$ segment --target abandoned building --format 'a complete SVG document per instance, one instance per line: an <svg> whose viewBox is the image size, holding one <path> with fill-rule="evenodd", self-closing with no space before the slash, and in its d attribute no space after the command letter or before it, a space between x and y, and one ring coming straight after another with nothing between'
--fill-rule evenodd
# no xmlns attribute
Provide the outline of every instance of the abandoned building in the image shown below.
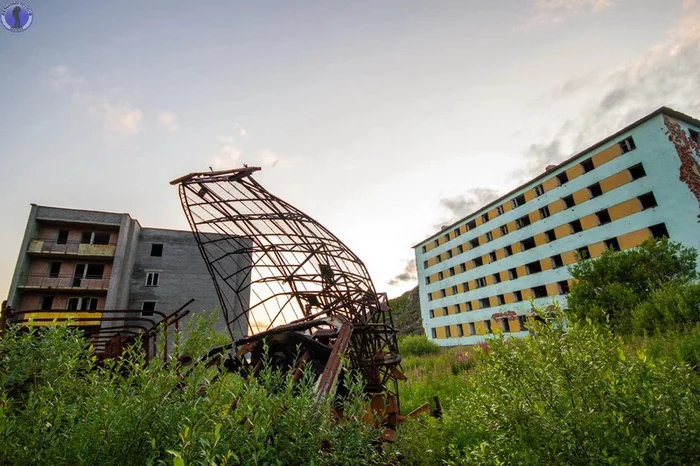
<svg viewBox="0 0 700 466"><path fill-rule="evenodd" d="M70 318L89 335L101 332L110 327L123 327L130 320L155 321L184 307L190 312L179 324L179 328L186 329L186 320L203 313L214 313L216 317L215 328L223 333L227 331L218 295L192 232L143 227L128 214L48 207L32 204L6 305L26 321L32 318L32 325L52 325L51 319ZM110 313L108 320L95 311L130 311L126 313ZM238 300L241 310L245 315L246 304ZM223 288L222 293L234 293Z"/></svg>
<svg viewBox="0 0 700 466"><path fill-rule="evenodd" d="M502 332L517 336L526 336L525 315L531 311L531 298L537 307L557 301L564 307L571 282L567 267L581 256L595 258L607 249L622 250L638 246L646 237L665 237L700 250L700 121L665 106L555 166L550 166L540 175L431 236L414 246L418 273L421 311L426 334L437 343L445 346L480 343L488 334Z"/></svg>

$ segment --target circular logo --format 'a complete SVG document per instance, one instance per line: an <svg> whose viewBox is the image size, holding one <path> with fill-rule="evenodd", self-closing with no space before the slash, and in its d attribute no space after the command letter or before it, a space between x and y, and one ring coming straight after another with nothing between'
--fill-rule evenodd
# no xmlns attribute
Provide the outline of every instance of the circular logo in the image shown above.
<svg viewBox="0 0 700 466"><path fill-rule="evenodd" d="M4 28L12 32L22 32L29 28L33 21L33 12L29 6L20 2L13 2L5 7L2 12L2 16L0 18L0 23L1 21Z"/></svg>

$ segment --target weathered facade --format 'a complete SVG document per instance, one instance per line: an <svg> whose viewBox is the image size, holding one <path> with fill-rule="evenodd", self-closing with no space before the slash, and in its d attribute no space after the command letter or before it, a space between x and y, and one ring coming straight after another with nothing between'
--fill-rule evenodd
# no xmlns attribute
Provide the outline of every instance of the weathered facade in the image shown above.
<svg viewBox="0 0 700 466"><path fill-rule="evenodd" d="M700 122L665 106L556 166L551 166L539 176L416 245L415 250L419 281L421 308L426 334L441 345L474 344L483 341L488 334L503 332L516 336L525 336L524 317L531 309L530 298L537 305L547 305L557 300L564 308L571 278L566 266L575 262L579 253L589 257L598 257L606 248L625 249L634 247L650 236L667 236L690 247L700 248Z"/></svg>

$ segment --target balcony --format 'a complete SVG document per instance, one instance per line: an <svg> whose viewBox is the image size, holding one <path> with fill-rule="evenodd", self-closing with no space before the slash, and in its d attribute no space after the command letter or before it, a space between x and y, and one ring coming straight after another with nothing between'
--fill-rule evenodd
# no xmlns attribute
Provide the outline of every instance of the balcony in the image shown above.
<svg viewBox="0 0 700 466"><path fill-rule="evenodd" d="M33 275L22 275L19 288L26 290L41 290L64 291L106 291L109 285L110 277L90 277L92 276L81 277L70 275L49 276L45 275Z"/></svg>
<svg viewBox="0 0 700 466"><path fill-rule="evenodd" d="M93 244L77 242L67 242L61 243L54 240L33 239L30 243L27 251L29 254L50 256L69 257L77 258L82 257L91 257L110 258L114 257L116 246L114 243L106 244Z"/></svg>

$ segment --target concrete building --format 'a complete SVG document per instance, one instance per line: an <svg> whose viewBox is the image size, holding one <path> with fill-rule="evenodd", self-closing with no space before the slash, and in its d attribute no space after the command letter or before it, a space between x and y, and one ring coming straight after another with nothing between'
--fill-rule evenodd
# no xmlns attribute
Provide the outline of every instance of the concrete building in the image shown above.
<svg viewBox="0 0 700 466"><path fill-rule="evenodd" d="M576 262L576 252L595 258L607 248L624 249L635 247L648 237L666 236L700 251L700 121L668 108L663 107L556 166L549 166L544 173L414 246L418 272L421 310L426 334L437 343L445 346L480 343L489 333L506 332L514 336L526 336L523 315L531 311L530 298L539 306L558 301L564 308L571 280L566 266Z"/></svg>
<svg viewBox="0 0 700 466"><path fill-rule="evenodd" d="M89 310L141 310L141 316L158 321L157 312L172 313L192 299L193 303L186 308L191 312L179 326L185 329L187 320L198 314L212 312L216 314L216 328L227 333L217 294L192 232L141 227L138 221L125 214L47 207L32 204L8 298L8 305L17 311L56 310L41 317L85 318L96 316L78 312ZM107 327L125 324L118 321L101 322L88 320L80 323L88 334ZM222 293L233 293L230 289Z"/></svg>

